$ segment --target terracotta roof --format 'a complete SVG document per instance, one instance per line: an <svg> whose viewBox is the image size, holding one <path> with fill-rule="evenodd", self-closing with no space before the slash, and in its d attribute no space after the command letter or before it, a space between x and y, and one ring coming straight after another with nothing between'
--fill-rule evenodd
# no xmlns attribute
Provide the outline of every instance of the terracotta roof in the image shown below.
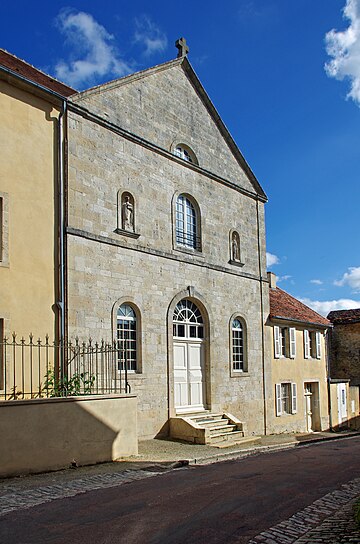
<svg viewBox="0 0 360 544"><path fill-rule="evenodd" d="M333 311L328 314L327 318L334 324L345 324L349 323L360 322L360 308L356 309L342 310Z"/></svg>
<svg viewBox="0 0 360 544"><path fill-rule="evenodd" d="M274 289L270 288L270 318L278 318L296 321L316 325L320 325L326 327L330 326L332 324L327 319L281 289L277 287Z"/></svg>
<svg viewBox="0 0 360 544"><path fill-rule="evenodd" d="M67 97L77 92L77 91L53 78L22 60L2 49L0 49L0 65L42 86L59 94L64 97Z"/></svg>

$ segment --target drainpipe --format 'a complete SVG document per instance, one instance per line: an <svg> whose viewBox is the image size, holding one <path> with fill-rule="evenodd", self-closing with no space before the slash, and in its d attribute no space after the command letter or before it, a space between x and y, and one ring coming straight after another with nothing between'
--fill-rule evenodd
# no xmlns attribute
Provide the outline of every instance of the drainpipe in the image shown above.
<svg viewBox="0 0 360 544"><path fill-rule="evenodd" d="M263 297L262 273L261 262L261 250L260 235L259 212L259 202L260 201L256 200L257 224L258 259L259 273L260 289L261 311L261 317L262 351L262 364L263 386L263 402L264 424L264 434L267 435L267 418L266 395L265 369L265 347L264 329L265 327L264 320Z"/></svg>
<svg viewBox="0 0 360 544"><path fill-rule="evenodd" d="M62 383L65 373L65 303L65 242L64 238L65 232L64 180L64 122L67 110L67 105L66 101L63 101L63 107L59 117L59 136L58 140L59 168L59 298L57 305L59 309L60 323L60 378Z"/></svg>

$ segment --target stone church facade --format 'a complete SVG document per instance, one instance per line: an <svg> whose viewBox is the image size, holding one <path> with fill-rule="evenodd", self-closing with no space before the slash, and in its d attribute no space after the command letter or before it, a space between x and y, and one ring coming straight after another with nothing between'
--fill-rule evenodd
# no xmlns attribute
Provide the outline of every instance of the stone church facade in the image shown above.
<svg viewBox="0 0 360 544"><path fill-rule="evenodd" d="M270 397L266 382L268 358L264 327L269 311L265 245L264 207L266 196L224 125L185 56L175 60L74 95L68 103L67 300L67 323L69 336L115 339L122 348L122 359L118 361L116 373L128 367L128 382L132 392L138 396L138 426L140 439L167 433L169 417L204 410L233 413L244 425L248 434L265 434L265 398Z"/></svg>

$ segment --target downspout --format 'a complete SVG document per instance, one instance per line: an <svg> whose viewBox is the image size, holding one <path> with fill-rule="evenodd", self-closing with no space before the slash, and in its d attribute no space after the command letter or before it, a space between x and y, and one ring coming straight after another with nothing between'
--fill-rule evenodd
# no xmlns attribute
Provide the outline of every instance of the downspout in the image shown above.
<svg viewBox="0 0 360 544"><path fill-rule="evenodd" d="M257 198L256 202L257 222L258 261L259 271L260 292L261 310L261 326L262 348L262 357L263 397L264 430L264 434L267 435L267 417L266 394L265 369L265 347L264 326L265 328L264 319L263 296L262 274L261 259L260 229L259 214L259 201Z"/></svg>
<svg viewBox="0 0 360 544"><path fill-rule="evenodd" d="M64 121L67 109L67 102L63 100L63 107L59 117L59 139L58 143L59 163L59 298L57 305L59 309L60 325L60 378L62 384L65 373L65 243L64 239L65 227L64 182Z"/></svg>

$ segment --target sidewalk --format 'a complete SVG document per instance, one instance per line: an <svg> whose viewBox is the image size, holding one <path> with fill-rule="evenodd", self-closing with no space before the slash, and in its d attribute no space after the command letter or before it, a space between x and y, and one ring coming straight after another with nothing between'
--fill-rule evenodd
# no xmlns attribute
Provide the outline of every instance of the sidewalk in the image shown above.
<svg viewBox="0 0 360 544"><path fill-rule="evenodd" d="M284 449L302 446L308 444L328 440L333 440L360 435L360 432L354 431L343 431L338 433L330 432L321 432L302 434L288 434L246 437L238 443L228 447L191 444L174 440L166 439L167 440L156 439L148 440L139 442L139 454L135 457L128 458L127 461L142 462L154 462L158 463L167 462L177 462L182 461L187 464L205 464L244 457L262 452Z"/></svg>

